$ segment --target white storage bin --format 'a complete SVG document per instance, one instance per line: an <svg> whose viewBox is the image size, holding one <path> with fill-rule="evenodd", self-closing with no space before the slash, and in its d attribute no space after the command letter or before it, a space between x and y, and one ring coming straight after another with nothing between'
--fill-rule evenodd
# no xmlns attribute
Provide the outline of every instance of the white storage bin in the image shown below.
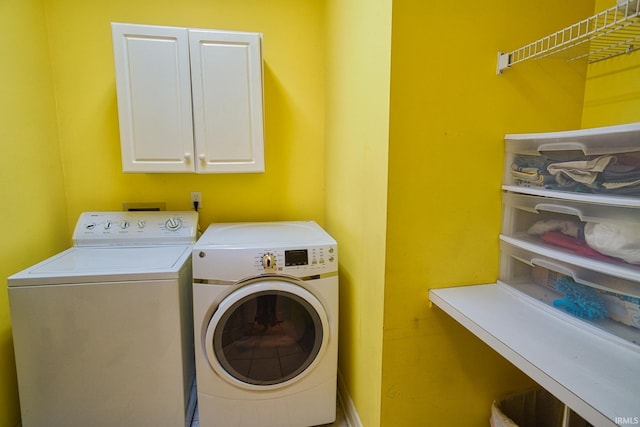
<svg viewBox="0 0 640 427"><path fill-rule="evenodd" d="M548 245L562 247L582 256L618 263L640 264L640 207L627 207L559 199L513 193L504 193L503 198L503 212L502 231L503 235Z"/></svg>
<svg viewBox="0 0 640 427"><path fill-rule="evenodd" d="M501 256L499 281L540 302L542 306L556 314L615 340L630 343L640 351L640 321L640 274L634 279L604 273L598 269L593 269L591 264L577 265L557 257L551 252L540 250L536 251L501 241Z"/></svg>
<svg viewBox="0 0 640 427"><path fill-rule="evenodd" d="M503 188L510 191L570 198L574 195L598 195L613 199L608 203L629 204L640 204L640 123L625 125L573 131L537 134L509 134L505 136L506 149Z"/></svg>

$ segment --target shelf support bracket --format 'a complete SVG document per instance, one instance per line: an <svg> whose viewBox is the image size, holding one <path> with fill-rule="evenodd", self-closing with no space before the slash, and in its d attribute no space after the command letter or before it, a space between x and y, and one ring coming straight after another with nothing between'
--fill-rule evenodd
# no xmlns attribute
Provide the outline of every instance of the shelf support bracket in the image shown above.
<svg viewBox="0 0 640 427"><path fill-rule="evenodd" d="M511 55L508 53L498 52L497 57L497 68L496 72L497 76L502 74L504 69L509 68L511 64Z"/></svg>

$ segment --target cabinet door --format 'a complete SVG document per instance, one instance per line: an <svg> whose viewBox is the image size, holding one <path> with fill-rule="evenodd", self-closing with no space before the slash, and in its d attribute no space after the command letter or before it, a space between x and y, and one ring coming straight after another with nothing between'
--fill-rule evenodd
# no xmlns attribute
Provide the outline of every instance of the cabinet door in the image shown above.
<svg viewBox="0 0 640 427"><path fill-rule="evenodd" d="M196 172L203 173L264 172L263 125L261 33L232 32L203 30L189 30L193 100L195 144L198 155L196 162Z"/></svg>
<svg viewBox="0 0 640 427"><path fill-rule="evenodd" d="M189 63L188 30L183 28L112 23L112 32L114 47L123 172L194 172L191 90Z"/></svg>

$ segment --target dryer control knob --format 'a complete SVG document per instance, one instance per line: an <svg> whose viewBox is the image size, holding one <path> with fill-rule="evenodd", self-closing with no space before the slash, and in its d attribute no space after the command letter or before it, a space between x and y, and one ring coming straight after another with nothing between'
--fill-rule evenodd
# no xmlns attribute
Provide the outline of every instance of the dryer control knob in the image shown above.
<svg viewBox="0 0 640 427"><path fill-rule="evenodd" d="M272 253L268 253L263 255L262 260L262 265L265 270L270 270L275 268L276 264L276 260L275 255L271 254Z"/></svg>

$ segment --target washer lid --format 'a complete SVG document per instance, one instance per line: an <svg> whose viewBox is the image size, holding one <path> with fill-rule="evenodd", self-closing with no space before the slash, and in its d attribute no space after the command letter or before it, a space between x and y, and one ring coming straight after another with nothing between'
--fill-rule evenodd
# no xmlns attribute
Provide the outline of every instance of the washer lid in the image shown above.
<svg viewBox="0 0 640 427"><path fill-rule="evenodd" d="M47 285L94 282L107 282L131 280L151 280L177 278L180 270L190 256L191 245L172 246L128 247L73 247L41 262L8 278L10 286Z"/></svg>
<svg viewBox="0 0 640 427"><path fill-rule="evenodd" d="M212 224L197 242L195 247L211 246L241 248L258 248L280 246L286 246L335 245L335 240L314 221L283 221L281 222L263 222L229 223Z"/></svg>

